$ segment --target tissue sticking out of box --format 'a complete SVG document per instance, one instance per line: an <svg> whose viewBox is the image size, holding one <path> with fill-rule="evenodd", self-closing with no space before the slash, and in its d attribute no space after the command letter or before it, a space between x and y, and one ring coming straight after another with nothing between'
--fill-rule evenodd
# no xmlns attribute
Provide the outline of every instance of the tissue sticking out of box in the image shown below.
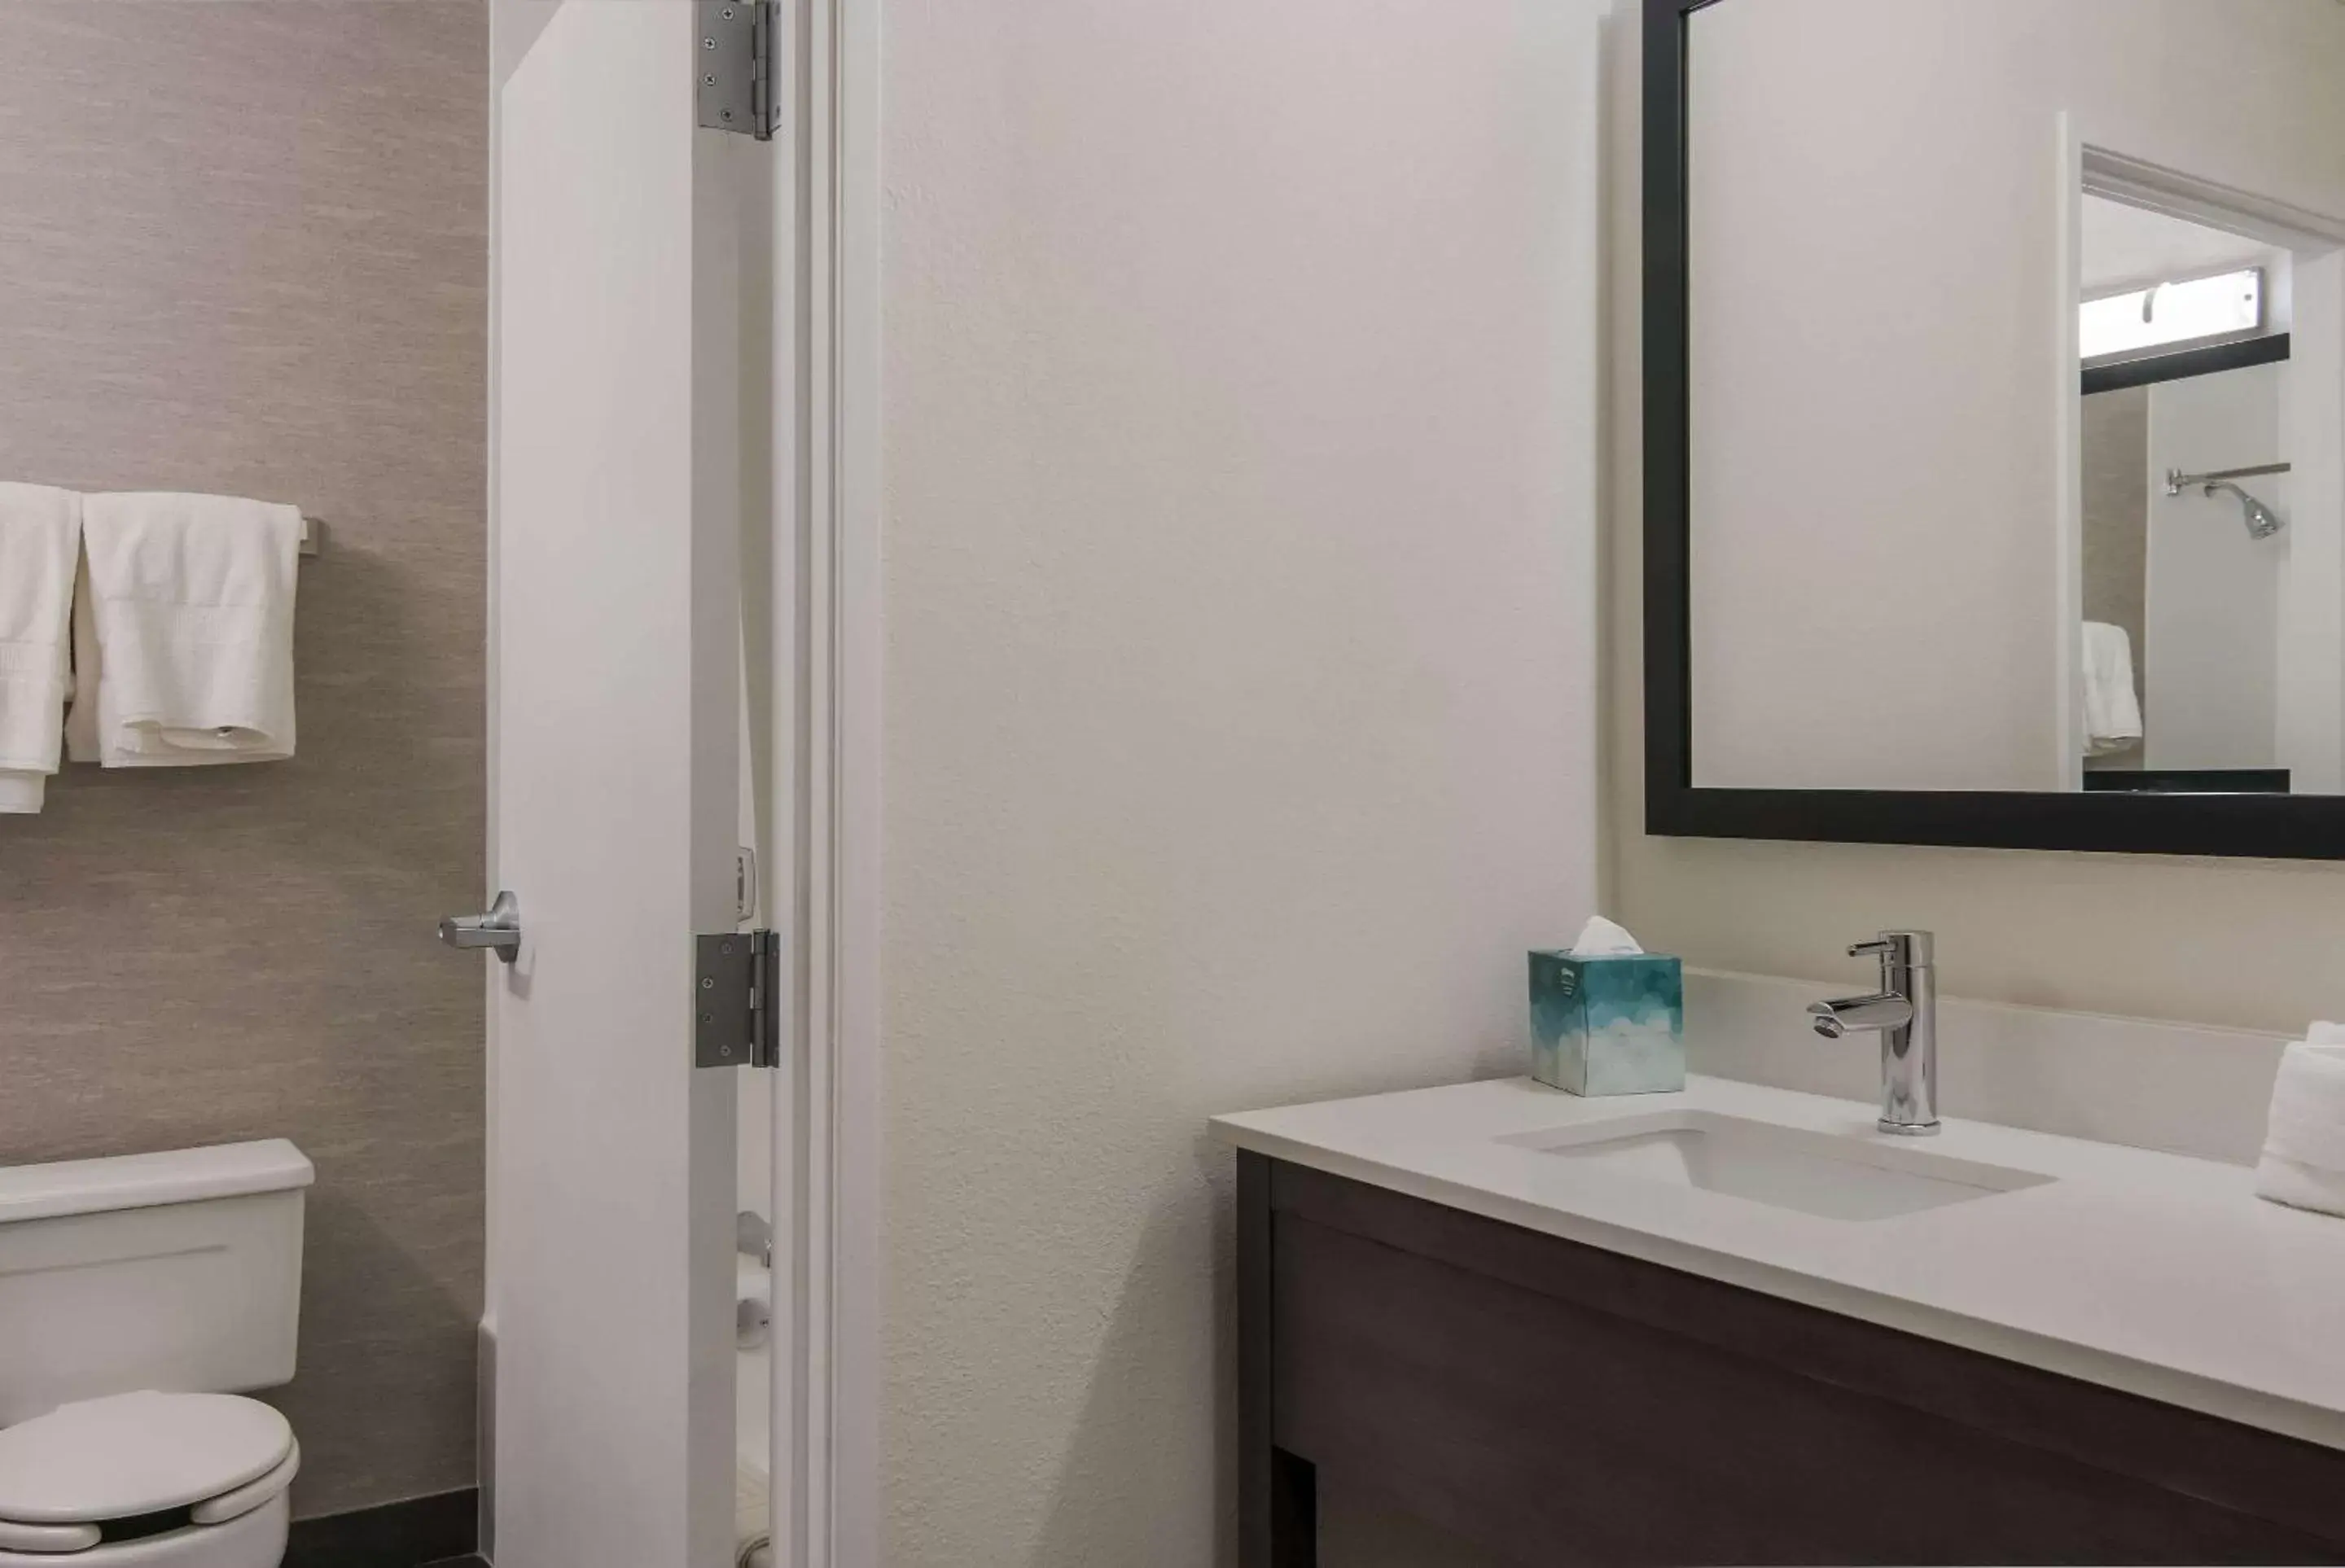
<svg viewBox="0 0 2345 1568"><path fill-rule="evenodd" d="M1576 956L1589 956L1639 955L1645 951L1628 930L1616 923L1600 916L1590 916L1569 951Z"/></svg>

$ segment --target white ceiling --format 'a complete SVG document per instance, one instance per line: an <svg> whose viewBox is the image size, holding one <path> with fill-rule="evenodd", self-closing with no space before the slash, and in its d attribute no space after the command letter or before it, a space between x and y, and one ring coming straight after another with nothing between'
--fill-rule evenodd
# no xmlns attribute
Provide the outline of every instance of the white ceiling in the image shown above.
<svg viewBox="0 0 2345 1568"><path fill-rule="evenodd" d="M2159 282L2258 264L2270 265L2278 253L2264 242L2088 195L2085 197L2082 230L2082 281L2086 298Z"/></svg>

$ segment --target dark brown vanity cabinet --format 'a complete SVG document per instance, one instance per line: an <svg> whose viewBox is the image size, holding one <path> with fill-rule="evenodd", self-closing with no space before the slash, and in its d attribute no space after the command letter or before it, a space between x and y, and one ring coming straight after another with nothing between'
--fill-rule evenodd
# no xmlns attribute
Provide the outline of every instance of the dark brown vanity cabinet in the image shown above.
<svg viewBox="0 0 2345 1568"><path fill-rule="evenodd" d="M1370 1491L1507 1560L1531 1565L1748 1563L2345 1563L2345 1453L1241 1151L1238 1159L1243 1564L1247 1568L1308 1568L1315 1563L1317 1481Z"/></svg>

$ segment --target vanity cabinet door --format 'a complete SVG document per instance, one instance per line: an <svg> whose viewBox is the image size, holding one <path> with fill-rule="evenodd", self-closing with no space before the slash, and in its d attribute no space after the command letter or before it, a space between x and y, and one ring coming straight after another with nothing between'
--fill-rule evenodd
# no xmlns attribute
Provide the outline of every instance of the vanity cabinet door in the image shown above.
<svg viewBox="0 0 2345 1568"><path fill-rule="evenodd" d="M1335 1483L1369 1488L1509 1560L1536 1564L1801 1563L2345 1563L2345 1455L1309 1171L1279 1165L1248 1227L1267 1227L1268 1424L1275 1449Z"/></svg>

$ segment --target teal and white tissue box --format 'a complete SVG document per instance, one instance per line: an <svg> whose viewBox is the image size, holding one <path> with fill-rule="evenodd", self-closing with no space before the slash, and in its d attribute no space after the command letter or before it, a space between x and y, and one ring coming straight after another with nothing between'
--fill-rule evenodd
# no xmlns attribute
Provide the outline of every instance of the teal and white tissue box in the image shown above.
<svg viewBox="0 0 2345 1568"><path fill-rule="evenodd" d="M1649 954L1579 955L1570 951L1532 951L1528 956L1534 1077L1541 1083L1581 1096L1600 1097L1681 1090L1685 1081L1681 964L1676 956Z"/></svg>

